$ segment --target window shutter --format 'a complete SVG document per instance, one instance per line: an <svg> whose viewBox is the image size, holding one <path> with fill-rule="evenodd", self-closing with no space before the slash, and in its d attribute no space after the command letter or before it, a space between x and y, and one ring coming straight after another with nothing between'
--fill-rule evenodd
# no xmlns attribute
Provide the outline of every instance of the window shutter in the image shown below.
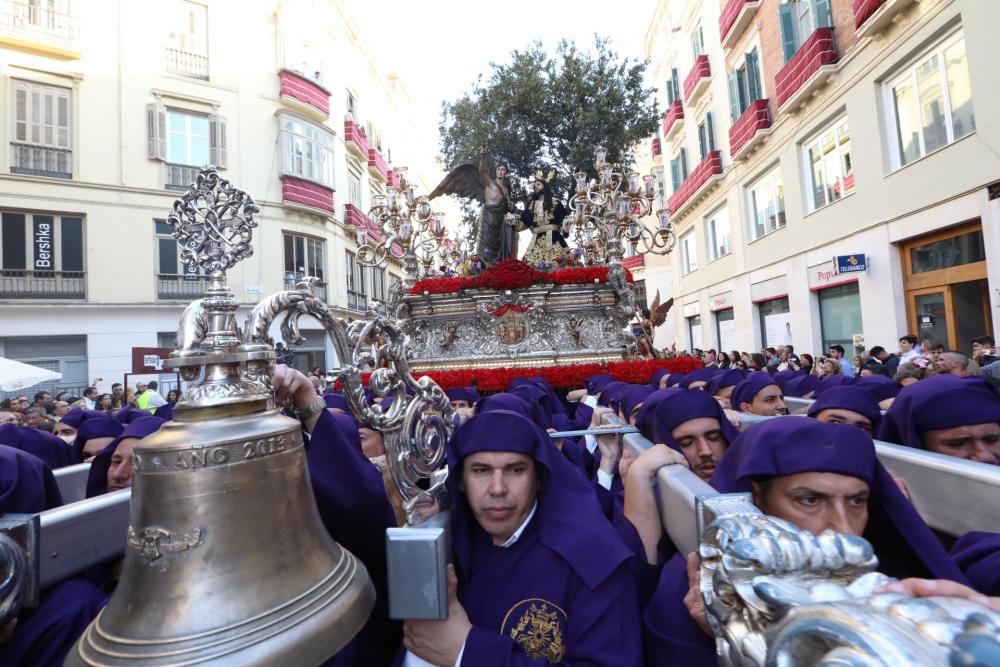
<svg viewBox="0 0 1000 667"><path fill-rule="evenodd" d="M680 99L679 76L676 68L671 68L671 79L670 83L671 89L671 95L670 102Z"/></svg>
<svg viewBox="0 0 1000 667"><path fill-rule="evenodd" d="M783 52L785 62L788 62L794 55L797 50L796 27L796 18L794 14L794 5L790 3L784 3L779 6L779 20Z"/></svg>
<svg viewBox="0 0 1000 667"><path fill-rule="evenodd" d="M708 150L707 146L706 127L704 122L698 125L698 135L699 155L701 160L705 159Z"/></svg>
<svg viewBox="0 0 1000 667"><path fill-rule="evenodd" d="M730 106L732 121L735 122L742 114L742 110L740 105L738 79L736 71L728 73L729 84Z"/></svg>
<svg viewBox="0 0 1000 667"><path fill-rule="evenodd" d="M830 0L812 0L812 7L814 11L814 15L816 28L832 27L832 20Z"/></svg>
<svg viewBox="0 0 1000 667"><path fill-rule="evenodd" d="M219 168L225 169L227 165L227 151L226 124L223 116L216 114L209 115L210 163Z"/></svg>
<svg viewBox="0 0 1000 667"><path fill-rule="evenodd" d="M670 162L671 177L672 183L672 192L675 192L679 189L681 181L680 172L680 163L679 159L672 159Z"/></svg>
<svg viewBox="0 0 1000 667"><path fill-rule="evenodd" d="M714 132L712 112L706 112L705 128L707 149L709 153L714 152L716 149L714 138Z"/></svg>
<svg viewBox="0 0 1000 667"><path fill-rule="evenodd" d="M680 148L680 162L681 182L687 180L689 172L688 171L688 164L687 157L686 148Z"/></svg>
<svg viewBox="0 0 1000 667"><path fill-rule="evenodd" d="M152 103L147 105L147 150L149 159L166 161L167 157L166 116L166 107L160 104Z"/></svg>
<svg viewBox="0 0 1000 667"><path fill-rule="evenodd" d="M749 94L749 103L764 98L760 77L759 58L757 51L753 50L745 55L747 86Z"/></svg>

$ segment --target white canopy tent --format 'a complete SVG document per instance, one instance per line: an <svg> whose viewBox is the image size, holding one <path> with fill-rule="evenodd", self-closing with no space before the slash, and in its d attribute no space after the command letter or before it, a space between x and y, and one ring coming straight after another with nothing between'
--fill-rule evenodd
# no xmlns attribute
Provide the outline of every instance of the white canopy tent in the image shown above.
<svg viewBox="0 0 1000 667"><path fill-rule="evenodd" d="M62 378L62 374L6 358L0 357L0 391L16 391L34 386L40 383L57 381Z"/></svg>

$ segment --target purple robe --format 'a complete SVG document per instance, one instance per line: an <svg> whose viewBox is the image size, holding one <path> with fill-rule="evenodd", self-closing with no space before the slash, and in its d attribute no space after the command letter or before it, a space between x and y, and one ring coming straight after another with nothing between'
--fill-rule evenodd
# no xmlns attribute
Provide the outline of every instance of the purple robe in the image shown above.
<svg viewBox="0 0 1000 667"><path fill-rule="evenodd" d="M890 378L882 375L875 374L856 378L852 386L862 390L869 394L878 403L884 400L896 397L903 387L901 385Z"/></svg>
<svg viewBox="0 0 1000 667"><path fill-rule="evenodd" d="M615 410L621 394L629 385L623 382L613 381L606 384L603 389L599 398L599 405L610 407Z"/></svg>
<svg viewBox="0 0 1000 667"><path fill-rule="evenodd" d="M635 425L644 437L652 442L657 442L653 431L654 425L654 421L655 409L659 402L671 395L684 390L674 387L670 388L657 390L648 396L641 406L636 418Z"/></svg>
<svg viewBox="0 0 1000 667"><path fill-rule="evenodd" d="M446 393L450 401L458 401L463 400L467 402L470 406L474 406L475 404L481 397L475 387L450 388Z"/></svg>
<svg viewBox="0 0 1000 667"><path fill-rule="evenodd" d="M724 388L736 385L745 378L743 371L738 369L731 369L717 373L708 383L705 387L705 391L711 396L715 396Z"/></svg>
<svg viewBox="0 0 1000 667"><path fill-rule="evenodd" d="M784 391L788 382L806 374L802 371L790 370L785 370L783 371L778 371L771 376L772 380Z"/></svg>
<svg viewBox="0 0 1000 667"><path fill-rule="evenodd" d="M878 405L874 398L867 392L858 388L854 385L846 385L831 388L811 404L807 413L809 417L815 417L824 410L836 408L850 410L862 414L870 420L873 434L879 432L882 416Z"/></svg>
<svg viewBox="0 0 1000 667"><path fill-rule="evenodd" d="M485 397L476 403L475 410L475 415L500 410L513 411L531 420L542 429L550 427L550 418L545 414L540 404L536 402L532 403L520 395L502 392Z"/></svg>
<svg viewBox="0 0 1000 667"><path fill-rule="evenodd" d="M1000 422L1000 400L993 389L980 377L965 378L951 375L936 375L904 387L899 393L887 412L881 426L878 437L882 440L917 448L923 448L922 432L929 430L945 429L966 425Z"/></svg>
<svg viewBox="0 0 1000 667"><path fill-rule="evenodd" d="M596 374L587 379L585 386L588 394L594 396L600 394L603 390L605 386L613 381L613 377L611 375L603 374Z"/></svg>
<svg viewBox="0 0 1000 667"><path fill-rule="evenodd" d="M107 474L111 463L111 459L122 440L129 438L135 438L142 439L155 432L167 421L143 411L144 416L129 423L122 432L95 457L91 463L86 488L86 497L90 498L107 493Z"/></svg>
<svg viewBox="0 0 1000 667"><path fill-rule="evenodd" d="M950 552L953 559L970 581L975 589L981 593L992 596L1000 596L1000 534L974 531L965 534L956 541Z"/></svg>
<svg viewBox="0 0 1000 667"><path fill-rule="evenodd" d="M325 664L367 666L389 664L399 645L401 637L401 625L388 619L387 569L385 547L385 529L396 526L395 515L387 497L380 472L363 454L355 419L349 415L333 414L323 410L306 445L306 454L312 486L321 520L332 538L358 558L365 565L376 591L376 606L360 634Z"/></svg>
<svg viewBox="0 0 1000 667"><path fill-rule="evenodd" d="M59 438L47 432L30 427L23 427L12 424L5 424L0 427L0 444L16 448L29 453L44 461L49 468L54 469L75 464L75 454L72 448Z"/></svg>
<svg viewBox="0 0 1000 667"><path fill-rule="evenodd" d="M83 461L83 450L87 441L91 439L108 437L115 438L123 431L123 425L107 413L91 411L89 415L80 423L75 444L76 457L78 461Z"/></svg>
<svg viewBox="0 0 1000 667"><path fill-rule="evenodd" d="M850 376L842 375L834 375L832 376L827 376L822 378L820 384L814 391L814 398L819 398L824 392L829 390L834 387L845 385L853 384L854 378Z"/></svg>
<svg viewBox="0 0 1000 667"><path fill-rule="evenodd" d="M718 372L717 369L711 368L700 368L692 371L684 376L683 380L680 381L679 385L683 388L689 388L691 383L698 382L710 382Z"/></svg>
<svg viewBox="0 0 1000 667"><path fill-rule="evenodd" d="M742 403L752 403L754 396L766 387L777 384L772 376L765 372L755 372L734 386L730 399L730 403L733 409L739 411Z"/></svg>
<svg viewBox="0 0 1000 667"><path fill-rule="evenodd" d="M342 409L345 413L350 413L351 409L345 396L341 393L335 393L331 392L323 395L323 397L326 408Z"/></svg>
<svg viewBox="0 0 1000 667"><path fill-rule="evenodd" d="M96 586L82 579L70 579L42 591L38 608L21 610L13 636L0 646L0 667L28 666L35 667L58 667L79 637L107 601L106 597ZM12 447L0 446L0 513L38 513L62 505L62 500L52 472L40 459Z"/></svg>
<svg viewBox="0 0 1000 667"><path fill-rule="evenodd" d="M814 375L801 375L787 381L782 389L786 397L804 397L805 395L815 391L819 386L821 382L820 378Z"/></svg>
<svg viewBox="0 0 1000 667"><path fill-rule="evenodd" d="M523 416L506 410L478 414L457 430L449 446L449 489L455 502L452 510L453 546L459 580L458 595L474 627L466 638L461 667L524 667L544 664L637 666L642 664L637 596L628 566L629 554L610 525L599 516L600 511L586 481L549 444L547 434ZM459 486L464 458L480 451L510 451L534 457L540 487L535 512L517 542L507 548L496 546L476 521Z"/></svg>
<svg viewBox="0 0 1000 667"><path fill-rule="evenodd" d="M714 398L705 392L685 390L662 399L657 405L654 414L653 432L656 442L665 444L680 453L681 449L672 436L672 431L684 422L699 418L715 418L719 423L723 436L728 444L734 441L740 433L726 417L722 408Z"/></svg>
<svg viewBox="0 0 1000 667"><path fill-rule="evenodd" d="M659 384L663 377L670 375L670 370L665 368L654 370L651 375L650 382L654 389L660 389Z"/></svg>
<svg viewBox="0 0 1000 667"><path fill-rule="evenodd" d="M645 401L655 391L650 385L630 385L622 395L620 402L621 411L627 421L634 409Z"/></svg>

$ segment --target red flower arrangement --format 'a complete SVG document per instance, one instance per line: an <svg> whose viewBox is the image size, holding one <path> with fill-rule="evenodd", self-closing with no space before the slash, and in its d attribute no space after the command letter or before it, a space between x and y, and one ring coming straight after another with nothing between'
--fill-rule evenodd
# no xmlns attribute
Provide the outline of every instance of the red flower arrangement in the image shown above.
<svg viewBox="0 0 1000 667"><path fill-rule="evenodd" d="M479 289L483 288L497 290L525 288L534 284L547 283L559 285L607 282L608 276L608 267L570 267L547 272L539 270L522 261L513 258L509 258L477 276L466 277L432 278L419 281L409 290L409 294L438 294L457 293L467 289ZM633 275L626 268L626 277L629 284L634 282Z"/></svg>
<svg viewBox="0 0 1000 667"><path fill-rule="evenodd" d="M572 389L582 387L587 379L594 374L610 374L617 380L629 383L644 384L649 382L654 371L665 367L673 373L687 373L702 366L700 361L692 357L683 358L627 361L600 364L596 363L560 366L443 370L414 374L418 376L429 376L445 390L475 385L481 391L490 392L505 391L512 380L520 378L542 377L554 388ZM363 374L362 381L367 384L370 374Z"/></svg>

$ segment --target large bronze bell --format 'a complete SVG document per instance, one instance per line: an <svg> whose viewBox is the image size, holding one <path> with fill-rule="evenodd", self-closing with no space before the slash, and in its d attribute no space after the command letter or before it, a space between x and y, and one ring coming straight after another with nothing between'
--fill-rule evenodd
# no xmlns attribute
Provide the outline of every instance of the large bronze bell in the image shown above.
<svg viewBox="0 0 1000 667"><path fill-rule="evenodd" d="M321 522L312 490L299 422L276 412L267 383L274 356L270 346L245 339L235 328L237 302L224 282L224 271L250 252L249 235L257 205L208 168L199 175L198 182L176 205L168 221L175 226L175 235L192 253L184 258L213 277L207 297L190 305L181 320L177 350L165 365L178 369L183 379L199 381L188 387L170 422L135 448L130 523L122 577L110 601L67 656L66 665L317 665L336 653L362 628L374 604L374 590L364 566L332 540Z"/></svg>

